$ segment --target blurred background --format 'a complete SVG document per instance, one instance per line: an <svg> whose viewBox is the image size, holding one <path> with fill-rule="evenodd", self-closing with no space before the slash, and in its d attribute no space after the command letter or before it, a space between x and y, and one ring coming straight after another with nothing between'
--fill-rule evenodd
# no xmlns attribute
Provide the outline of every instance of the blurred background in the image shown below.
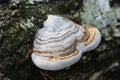
<svg viewBox="0 0 120 80"><path fill-rule="evenodd" d="M0 80L120 80L120 27L120 1L118 0L0 0ZM47 17L48 14L53 14L63 16L63 17L68 18L78 23L79 24L87 24L95 27L99 29L102 35L102 39L100 45L94 50L83 54L83 55L80 61L73 65L68 68L62 70L56 71L48 71L37 68L32 62L30 57L32 49L32 46L35 34L37 29L43 27L43 22Z"/></svg>

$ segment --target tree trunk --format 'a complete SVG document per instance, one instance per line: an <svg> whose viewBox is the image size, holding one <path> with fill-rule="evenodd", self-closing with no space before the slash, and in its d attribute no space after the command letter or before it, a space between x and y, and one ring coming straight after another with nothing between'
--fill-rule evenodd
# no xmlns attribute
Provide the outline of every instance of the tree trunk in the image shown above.
<svg viewBox="0 0 120 80"><path fill-rule="evenodd" d="M119 49L120 43L120 4L119 0L1 0L0 3L0 80L120 80L120 53ZM101 31L102 37L102 39L100 45L94 50L83 54L83 55L79 62L65 69L57 71L48 71L37 68L32 62L30 56L32 52L32 46L35 34L37 29L42 27L43 23L43 22L47 17L48 14L51 14L60 15L69 19L74 20L80 24L87 24L93 26L97 28Z"/></svg>

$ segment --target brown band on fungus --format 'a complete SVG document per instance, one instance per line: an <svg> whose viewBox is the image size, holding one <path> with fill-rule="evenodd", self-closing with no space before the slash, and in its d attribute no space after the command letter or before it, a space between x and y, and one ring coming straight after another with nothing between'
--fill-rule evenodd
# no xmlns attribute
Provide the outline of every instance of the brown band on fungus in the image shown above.
<svg viewBox="0 0 120 80"><path fill-rule="evenodd" d="M71 53L70 54L63 57L58 57L59 59L63 59L71 57L77 55L79 52L79 50L75 49L77 50L75 50Z"/></svg>
<svg viewBox="0 0 120 80"><path fill-rule="evenodd" d="M57 57L52 56L48 57L49 62L50 61L53 61L65 59L69 58L78 54L79 52L79 50L75 50L75 51L66 56L62 57L59 56Z"/></svg>
<svg viewBox="0 0 120 80"><path fill-rule="evenodd" d="M63 50L51 51L45 51L33 50L34 53L40 54L51 53L51 54L55 52L57 53L57 52L61 51L65 51L69 49L74 49L69 52L73 52L75 49L77 44L77 40L76 40L72 43L74 44L72 44L68 47L63 49ZM64 54L63 55L61 54L60 56L63 56ZM68 55L67 53L66 55Z"/></svg>
<svg viewBox="0 0 120 80"><path fill-rule="evenodd" d="M85 26L85 31L88 32L89 32L89 36L86 40L85 42L84 40L84 44L87 45L91 44L95 38L96 34L95 28L89 26Z"/></svg>
<svg viewBox="0 0 120 80"><path fill-rule="evenodd" d="M85 29L84 35L79 42L84 42L85 46L90 45L88 44L92 43L95 38L96 34L95 32L95 28L94 28L90 26L87 25L83 28Z"/></svg>
<svg viewBox="0 0 120 80"><path fill-rule="evenodd" d="M81 42L86 42L88 39L90 35L90 33L86 30L85 29L84 36L78 41Z"/></svg>

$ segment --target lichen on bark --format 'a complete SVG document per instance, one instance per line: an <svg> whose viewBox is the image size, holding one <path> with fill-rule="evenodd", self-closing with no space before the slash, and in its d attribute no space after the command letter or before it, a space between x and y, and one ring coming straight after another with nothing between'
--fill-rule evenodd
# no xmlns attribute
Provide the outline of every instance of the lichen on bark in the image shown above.
<svg viewBox="0 0 120 80"><path fill-rule="evenodd" d="M109 40L113 38L111 37L120 37L120 29L116 26L120 25L120 21L119 23L120 17L120 13L119 15L120 11L120 6L111 7L110 4L109 0L102 0L104 1L98 0L84 0L84 4L83 2L84 5L83 10L84 8L84 12L81 12L82 23L92 25L100 29L106 40ZM111 32L112 30L113 34L112 36L109 32Z"/></svg>

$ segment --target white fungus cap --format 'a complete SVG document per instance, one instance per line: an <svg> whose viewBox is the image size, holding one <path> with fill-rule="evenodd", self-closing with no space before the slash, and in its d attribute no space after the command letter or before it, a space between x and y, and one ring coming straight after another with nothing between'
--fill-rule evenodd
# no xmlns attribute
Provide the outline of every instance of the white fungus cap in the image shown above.
<svg viewBox="0 0 120 80"><path fill-rule="evenodd" d="M33 63L38 67L42 69L49 70L56 70L65 69L63 68L68 67L74 64L78 61L79 61L80 57L81 59L82 53L81 51L80 53L72 57L64 59L61 60L61 59L55 61L51 61L46 58L43 57L36 54L32 54L32 57L31 55Z"/></svg>
<svg viewBox="0 0 120 80"><path fill-rule="evenodd" d="M45 20L43 24L44 26L43 28L39 29L38 30L35 36L33 51L32 55L31 56L33 63L38 67L42 69L49 70L56 70L65 69L63 68L68 67L74 64L78 61L79 61L82 55L82 53L95 49L99 44L101 40L101 35L98 29L90 26L81 26L65 18L59 16L53 15L49 15L47 20ZM86 31L87 35L85 33Z"/></svg>

